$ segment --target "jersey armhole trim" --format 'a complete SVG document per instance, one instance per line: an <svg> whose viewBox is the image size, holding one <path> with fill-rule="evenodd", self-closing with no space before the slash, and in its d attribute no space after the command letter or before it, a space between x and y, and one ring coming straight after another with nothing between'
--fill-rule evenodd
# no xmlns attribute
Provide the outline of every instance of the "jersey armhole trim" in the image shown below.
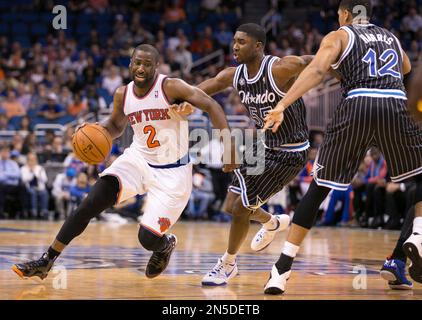
<svg viewBox="0 0 422 320"><path fill-rule="evenodd" d="M165 92L164 88L164 84L165 80L166 80L170 77L167 76L164 76L161 81L161 88L165 102L169 105L170 105L170 103L168 97Z"/></svg>
<svg viewBox="0 0 422 320"><path fill-rule="evenodd" d="M127 89L130 84L129 82L129 84L125 86L125 88L123 98L123 113L126 114L125 111L125 105L127 93Z"/></svg>
<svg viewBox="0 0 422 320"><path fill-rule="evenodd" d="M239 76L242 66L243 65L240 65L236 67L235 73L233 78L233 82L232 84L233 88L237 90L237 84Z"/></svg>
<svg viewBox="0 0 422 320"><path fill-rule="evenodd" d="M344 26L345 27L342 27L338 30L345 30L348 34L349 35L348 44L346 48L340 58L337 63L331 65L331 66L333 69L337 69L340 65L341 63L347 56L350 52L353 47L355 40L355 34L348 28Z"/></svg>
<svg viewBox="0 0 422 320"><path fill-rule="evenodd" d="M285 93L279 89L276 83L272 73L272 67L275 61L276 62L279 58L277 57L273 57L269 63L268 68L268 77L270 81L270 84L274 91L276 91L277 94L284 97L285 95Z"/></svg>

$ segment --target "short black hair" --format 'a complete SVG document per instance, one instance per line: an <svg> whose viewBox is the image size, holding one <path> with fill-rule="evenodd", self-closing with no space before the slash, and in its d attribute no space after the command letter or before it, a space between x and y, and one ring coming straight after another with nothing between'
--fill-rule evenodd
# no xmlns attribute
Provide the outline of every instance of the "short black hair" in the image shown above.
<svg viewBox="0 0 422 320"><path fill-rule="evenodd" d="M257 24L253 23L247 23L239 26L236 31L243 32L247 34L251 37L262 43L265 48L266 40L266 33L265 29L261 26Z"/></svg>
<svg viewBox="0 0 422 320"><path fill-rule="evenodd" d="M141 44L137 46L133 52L132 56L133 58L134 53L139 50L140 51L148 52L152 54L156 62L160 61L159 60L159 57L160 55L158 51L154 46L147 44Z"/></svg>
<svg viewBox="0 0 422 320"><path fill-rule="evenodd" d="M359 15L364 15L366 19L370 18L372 14L372 9L371 0L342 0L339 5L339 8L344 9L348 11L352 14L353 18L357 17ZM358 6L362 6L366 9L366 14L357 8L356 7Z"/></svg>

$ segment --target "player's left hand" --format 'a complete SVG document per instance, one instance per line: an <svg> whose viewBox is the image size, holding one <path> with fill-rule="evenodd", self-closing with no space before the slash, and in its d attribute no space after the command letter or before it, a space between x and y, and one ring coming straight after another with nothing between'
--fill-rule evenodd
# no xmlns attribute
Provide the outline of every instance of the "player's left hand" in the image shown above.
<svg viewBox="0 0 422 320"><path fill-rule="evenodd" d="M283 104L279 103L276 107L276 108L270 111L269 112L265 118L265 124L263 129L262 130L264 131L270 129L272 126L272 132L274 133L277 131L284 119L284 108Z"/></svg>
<svg viewBox="0 0 422 320"><path fill-rule="evenodd" d="M194 106L187 102L183 102L179 104L174 104L170 106L170 109L172 109L176 111L179 115L186 117L190 115L195 111Z"/></svg>

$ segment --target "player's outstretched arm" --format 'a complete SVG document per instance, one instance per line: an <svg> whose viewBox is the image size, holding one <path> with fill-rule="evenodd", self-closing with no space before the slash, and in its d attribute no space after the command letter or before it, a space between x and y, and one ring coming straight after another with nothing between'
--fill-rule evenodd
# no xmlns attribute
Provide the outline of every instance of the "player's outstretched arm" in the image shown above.
<svg viewBox="0 0 422 320"><path fill-rule="evenodd" d="M124 105L124 98L126 86L120 86L116 91L113 98L113 109L112 113L101 125L107 129L113 139L114 140L122 135L127 125L128 120L123 110Z"/></svg>
<svg viewBox="0 0 422 320"><path fill-rule="evenodd" d="M163 85L166 95L171 100L181 100L186 101L204 111L208 113L214 128L222 130L230 130L226 117L222 108L218 103L199 88L189 85L185 81L178 79L167 79ZM234 139L229 146L225 144L225 150L231 149L231 163L224 165L223 171L227 172L234 170L237 166L235 163L235 150Z"/></svg>
<svg viewBox="0 0 422 320"><path fill-rule="evenodd" d="M332 64L334 64L338 59L341 53L342 45L342 40L347 40L348 34L342 30L331 32L331 33L324 37L321 43L320 48L312 61L300 74L298 78L288 91L285 96L272 111L270 111L266 118L266 123L263 130L269 129L273 125L272 131L276 132L283 120L283 110L300 98L308 91L322 82L326 73L330 70Z"/></svg>
<svg viewBox="0 0 422 320"><path fill-rule="evenodd" d="M206 80L198 85L197 87L209 95L213 95L224 90L229 87L232 86L234 75L236 68L230 67L223 70L214 77ZM194 112L194 107L189 103L185 101L179 104L175 104L171 106L177 113L183 117L188 116Z"/></svg>
<svg viewBox="0 0 422 320"><path fill-rule="evenodd" d="M234 67L230 67L225 69L220 72L214 77L206 80L199 84L197 87L203 91L207 94L211 96L220 92L232 86L234 76L236 68Z"/></svg>

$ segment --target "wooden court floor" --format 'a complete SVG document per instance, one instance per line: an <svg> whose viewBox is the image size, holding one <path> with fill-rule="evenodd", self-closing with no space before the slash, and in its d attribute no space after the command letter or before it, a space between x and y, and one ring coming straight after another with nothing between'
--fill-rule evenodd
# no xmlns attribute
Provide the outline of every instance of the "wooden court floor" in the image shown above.
<svg viewBox="0 0 422 320"><path fill-rule="evenodd" d="M332 299L336 300L353 299L422 299L422 285L415 283L412 291L391 291L377 272L394 245L399 232L358 229L315 228L306 240L297 258L284 296L268 296L263 294L263 288L272 265L276 260L286 233L279 234L271 245L262 252L256 253L249 248L250 241L258 228L257 224L251 225L248 238L241 250L238 261L240 275L235 278L225 287L205 288L201 286L201 278L216 262L225 249L230 225L226 223L180 221L171 229L178 236L178 245L167 270L156 279L147 279L144 273L150 254L138 245L136 222L117 226L102 222L93 222L81 236L73 241L56 263L55 268L44 281L24 280L18 278L10 268L12 264L39 257L54 237L62 223L54 222L8 221L4 220L0 222L0 299L150 299L204 300L295 299Z"/></svg>

